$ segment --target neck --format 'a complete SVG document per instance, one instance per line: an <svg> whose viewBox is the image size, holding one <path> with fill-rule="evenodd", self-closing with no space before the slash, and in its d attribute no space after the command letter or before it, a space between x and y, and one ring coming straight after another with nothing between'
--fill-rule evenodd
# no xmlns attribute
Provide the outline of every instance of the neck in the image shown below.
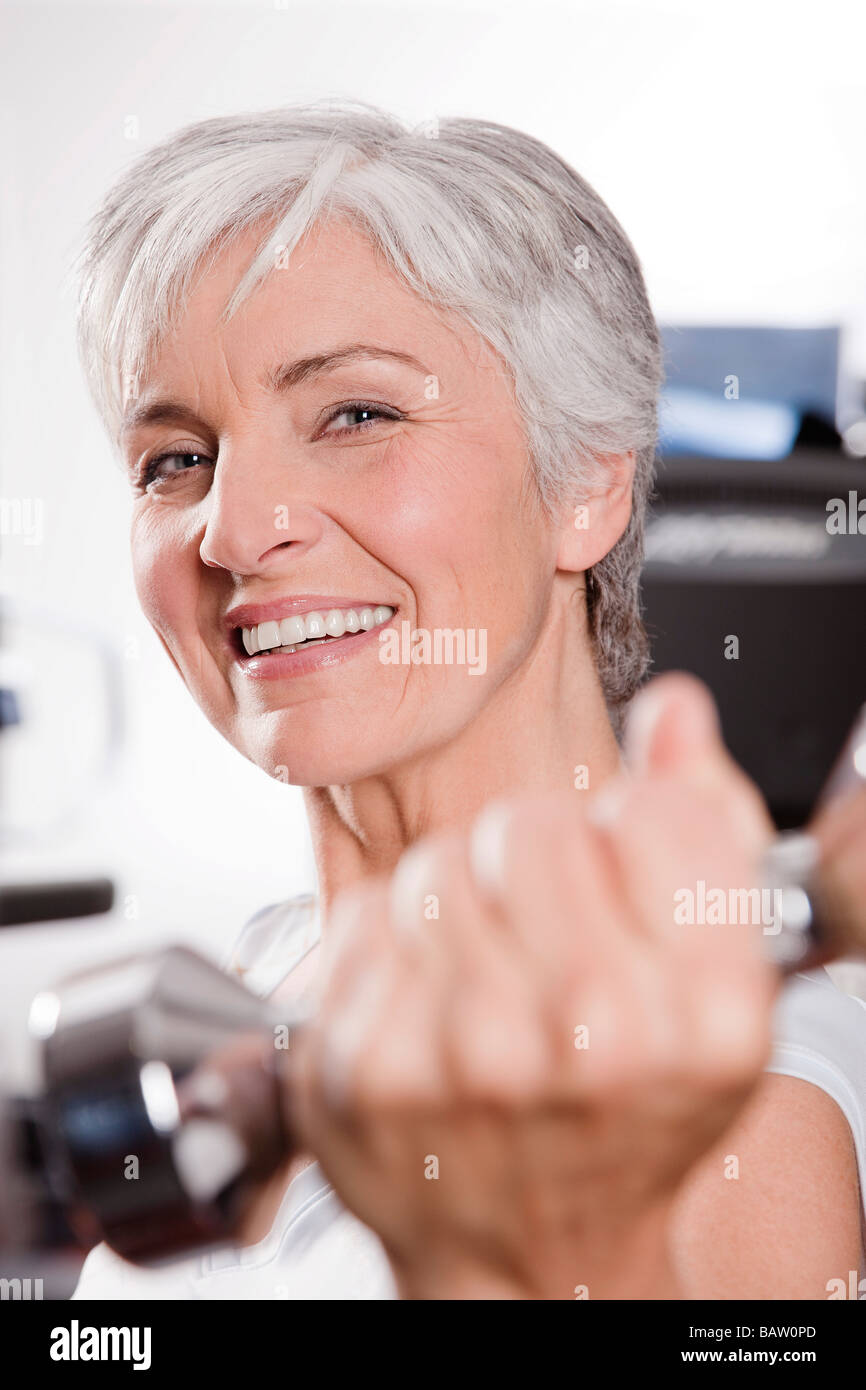
<svg viewBox="0 0 866 1390"><path fill-rule="evenodd" d="M595 791L620 768L620 756L591 656L583 617L569 605L547 626L526 658L499 686L475 718L458 735L388 769L350 785L306 788L304 794L317 865L319 897L324 918L337 894L367 876L392 872L404 850L423 836L440 830L465 831L489 800L570 787L577 798ZM588 770L588 790L575 788L576 768Z"/></svg>

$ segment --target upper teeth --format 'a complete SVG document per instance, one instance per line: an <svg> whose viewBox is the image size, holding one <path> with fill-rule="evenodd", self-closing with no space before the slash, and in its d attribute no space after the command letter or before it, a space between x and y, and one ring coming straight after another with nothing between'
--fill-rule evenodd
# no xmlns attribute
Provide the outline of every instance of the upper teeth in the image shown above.
<svg viewBox="0 0 866 1390"><path fill-rule="evenodd" d="M374 608L366 607L343 610L333 609L324 614L318 611L294 615L278 621L266 621L242 630L243 645L248 655L275 648L297 645L306 641L343 636L346 632L355 633L361 630L369 630L387 621L394 613L395 609L385 604Z"/></svg>

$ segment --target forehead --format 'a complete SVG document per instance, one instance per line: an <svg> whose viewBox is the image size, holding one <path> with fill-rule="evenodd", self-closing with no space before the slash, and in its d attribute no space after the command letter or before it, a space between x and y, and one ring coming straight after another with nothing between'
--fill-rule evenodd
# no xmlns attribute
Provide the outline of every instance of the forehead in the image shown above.
<svg viewBox="0 0 866 1390"><path fill-rule="evenodd" d="M244 373L273 365L275 353L300 355L345 341L375 341L420 353L426 347L454 353L466 348L476 335L455 315L445 313L414 293L361 232L340 221L313 228L290 254L274 246L274 267L236 310L229 322L223 320L225 308L262 243L262 230L247 232L207 260L201 269L177 323L160 346L147 377L162 376L219 354Z"/></svg>

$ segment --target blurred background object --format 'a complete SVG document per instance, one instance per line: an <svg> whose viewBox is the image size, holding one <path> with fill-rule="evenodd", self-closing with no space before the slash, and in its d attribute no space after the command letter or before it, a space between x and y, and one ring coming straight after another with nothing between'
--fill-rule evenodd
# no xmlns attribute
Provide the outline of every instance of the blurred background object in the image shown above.
<svg viewBox="0 0 866 1390"><path fill-rule="evenodd" d="M0 596L0 781L4 791L0 804L0 850L26 842L40 845L46 837L71 827L114 768L122 737L123 711L119 665L114 651L101 634L62 614L29 601Z"/></svg>
<svg viewBox="0 0 866 1390"><path fill-rule="evenodd" d="M780 829L805 822L844 735L866 695L866 463L844 447L842 433L866 422L863 383L840 376L838 329L695 328L665 330L668 365L656 499L647 532L644 598L655 672L686 668L702 678L716 695L729 748L761 788Z"/></svg>
<svg viewBox="0 0 866 1390"><path fill-rule="evenodd" d="M100 922L114 904L114 880L107 874L56 872L50 848L86 809L114 769L123 734L123 705L117 658L98 632L40 605L3 596L0 605L0 928L9 929L53 922ZM31 1074L21 1091L23 1069L15 1066L7 1022L0 1044L0 1268L5 1297L35 1299L68 1297L76 1283L86 1246L80 1246L58 1195L43 1179L51 1164L37 1116L37 1077ZM7 856L11 845L32 850L26 876L9 877Z"/></svg>
<svg viewBox="0 0 866 1390"><path fill-rule="evenodd" d="M838 425L845 429L864 419L862 395L855 381L840 373L840 330L836 327L806 329L731 325L709 326L699 325L662 328L668 377L660 409L661 450L666 457L682 454L770 461L789 456L797 443L839 446Z"/></svg>

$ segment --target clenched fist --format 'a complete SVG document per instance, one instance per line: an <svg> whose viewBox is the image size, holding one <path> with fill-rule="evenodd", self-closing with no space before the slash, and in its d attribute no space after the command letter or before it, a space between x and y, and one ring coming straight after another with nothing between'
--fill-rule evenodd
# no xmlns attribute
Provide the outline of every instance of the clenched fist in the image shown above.
<svg viewBox="0 0 866 1390"><path fill-rule="evenodd" d="M670 676L655 681L636 703L629 736L628 769L598 792L559 792L491 804L468 833L439 834L405 852L393 876L369 879L337 899L327 925L317 1013L299 1041L285 1098L291 1122L344 1201L382 1239L403 1297L680 1297L669 1255L669 1214L684 1175L730 1124L755 1088L768 1058L776 976L763 953L761 923L730 920L757 882L758 864L773 831L758 794L724 750L709 694L691 677ZM683 902L700 904L713 890L716 912L682 911Z"/></svg>

